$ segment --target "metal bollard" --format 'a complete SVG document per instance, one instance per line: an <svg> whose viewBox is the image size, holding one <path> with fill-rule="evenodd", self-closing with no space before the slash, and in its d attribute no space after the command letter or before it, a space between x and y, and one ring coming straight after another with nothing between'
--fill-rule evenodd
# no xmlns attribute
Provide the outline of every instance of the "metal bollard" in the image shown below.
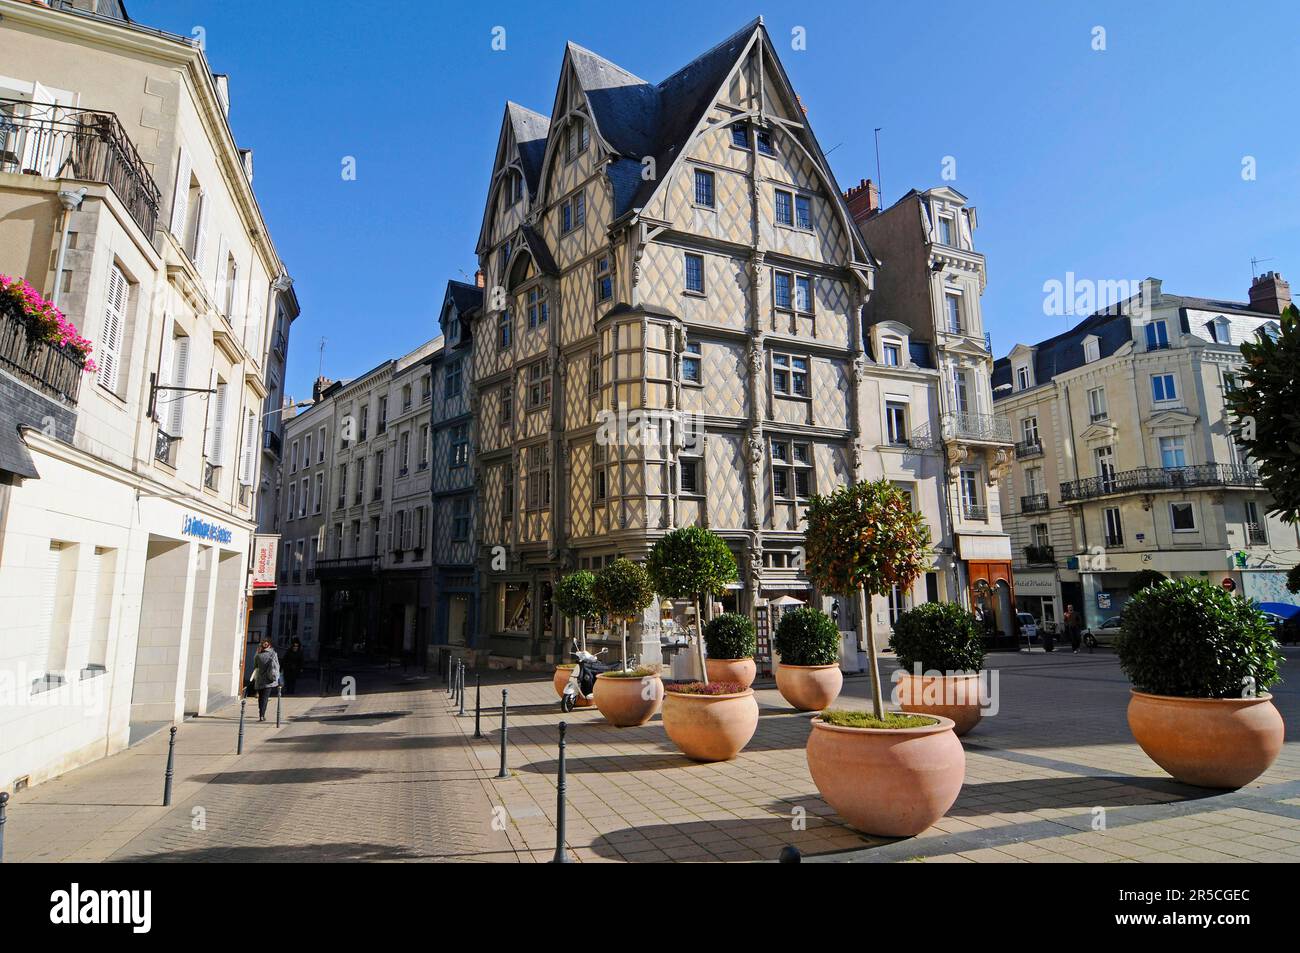
<svg viewBox="0 0 1300 953"><path fill-rule="evenodd" d="M475 714L475 726L474 739L482 738L481 725L481 676L476 673L476 691Z"/></svg>
<svg viewBox="0 0 1300 953"><path fill-rule="evenodd" d="M454 692L454 678L453 674L454 668L454 660L450 654L448 656L446 677L447 687L447 693L448 697L452 696Z"/></svg>
<svg viewBox="0 0 1300 953"><path fill-rule="evenodd" d="M802 863L801 853L797 848L792 845L786 845L781 850L778 858L778 862L783 864L792 863Z"/></svg>
<svg viewBox="0 0 1300 953"><path fill-rule="evenodd" d="M7 804L10 797L9 793L0 791L0 863L3 863L4 849L4 830L7 819Z"/></svg>
<svg viewBox="0 0 1300 953"><path fill-rule="evenodd" d="M466 714L465 707L465 667L462 661L459 678L459 716L463 716Z"/></svg>
<svg viewBox="0 0 1300 953"><path fill-rule="evenodd" d="M170 806L172 802L172 791L174 772L174 753L177 728L173 725L170 729L169 748L166 768L163 801L163 806Z"/></svg>
<svg viewBox="0 0 1300 953"><path fill-rule="evenodd" d="M552 863L569 863L569 858L565 849L566 831L566 738L567 724L562 720L559 724L559 744L557 790L556 849Z"/></svg>
<svg viewBox="0 0 1300 953"><path fill-rule="evenodd" d="M510 777L507 768L507 737L508 689L503 688L502 693L501 731L500 750L500 767L497 778L502 779Z"/></svg>
<svg viewBox="0 0 1300 953"><path fill-rule="evenodd" d="M237 755L242 754L245 730L245 714L247 702L246 694L241 697L240 705L237 748Z"/></svg>

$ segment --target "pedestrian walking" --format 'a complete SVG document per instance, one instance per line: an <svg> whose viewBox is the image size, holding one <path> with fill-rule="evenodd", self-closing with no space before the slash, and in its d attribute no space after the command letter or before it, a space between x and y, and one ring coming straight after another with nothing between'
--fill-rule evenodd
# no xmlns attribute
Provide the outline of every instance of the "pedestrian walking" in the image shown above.
<svg viewBox="0 0 1300 953"><path fill-rule="evenodd" d="M1064 624L1072 649L1072 654L1078 654L1081 642L1081 621L1073 605L1067 605L1064 617Z"/></svg>
<svg viewBox="0 0 1300 953"><path fill-rule="evenodd" d="M259 651L254 659L255 667L252 681L258 697L259 722L266 722L266 710L271 690L279 684L281 676L280 661L269 640L263 640L260 644Z"/></svg>
<svg viewBox="0 0 1300 953"><path fill-rule="evenodd" d="M304 655L302 643L299 638L294 638L291 643L281 664L285 689L288 694L294 694L296 683L304 665Z"/></svg>

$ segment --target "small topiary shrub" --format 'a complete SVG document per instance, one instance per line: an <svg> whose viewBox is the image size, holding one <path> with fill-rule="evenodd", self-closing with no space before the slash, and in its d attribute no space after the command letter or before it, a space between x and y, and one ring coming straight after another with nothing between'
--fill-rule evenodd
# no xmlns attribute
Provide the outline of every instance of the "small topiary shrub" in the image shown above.
<svg viewBox="0 0 1300 953"><path fill-rule="evenodd" d="M911 672L918 663L924 671L954 672L976 672L981 669L985 654L981 628L974 615L956 603L924 603L901 614L895 624L889 642L901 666Z"/></svg>
<svg viewBox="0 0 1300 953"><path fill-rule="evenodd" d="M869 712L828 709L818 715L824 723L841 727L860 728L893 729L924 727L936 724L938 720L931 716L885 712L882 718L878 718Z"/></svg>
<svg viewBox="0 0 1300 953"><path fill-rule="evenodd" d="M665 684L665 691L677 694L708 695L712 696L730 694L738 694L746 691L745 685L735 682L674 682Z"/></svg>
<svg viewBox="0 0 1300 953"><path fill-rule="evenodd" d="M737 659L752 658L756 649L756 639L755 626L748 616L737 613L723 613L708 622L704 630L704 638L708 656L717 659Z"/></svg>
<svg viewBox="0 0 1300 953"><path fill-rule="evenodd" d="M1264 691L1279 680L1278 664L1283 660L1270 625L1256 606L1210 583L1192 578L1159 582L1134 595L1125 606L1116 649L1122 668L1136 689L1149 694L1196 698L1229 698Z"/></svg>
<svg viewBox="0 0 1300 953"><path fill-rule="evenodd" d="M601 674L607 677L614 678L635 678L656 677L660 675L660 670L659 666L641 665L634 668L628 669L614 669Z"/></svg>
<svg viewBox="0 0 1300 953"><path fill-rule="evenodd" d="M826 665L838 663L840 654L840 634L835 622L825 613L812 607L804 607L785 612L778 625L775 637L775 645L780 655L782 664L802 666Z"/></svg>

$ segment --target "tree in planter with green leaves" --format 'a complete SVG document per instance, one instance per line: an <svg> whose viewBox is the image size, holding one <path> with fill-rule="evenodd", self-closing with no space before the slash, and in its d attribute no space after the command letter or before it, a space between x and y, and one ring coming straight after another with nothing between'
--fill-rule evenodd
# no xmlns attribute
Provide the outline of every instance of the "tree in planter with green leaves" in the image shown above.
<svg viewBox="0 0 1300 953"><path fill-rule="evenodd" d="M606 566L596 575L593 587L593 594L599 609L607 613L611 620L618 619L621 623L621 669L627 672L627 630L628 618L640 612L650 604L654 597L650 577L642 566L625 558L619 558Z"/></svg>
<svg viewBox="0 0 1300 953"><path fill-rule="evenodd" d="M579 628L579 648L585 652L587 646L586 636L587 622L597 618L600 610L594 591L597 576L589 571L583 570L571 573L561 579L556 588L554 597L556 606L567 622L577 620Z"/></svg>
<svg viewBox="0 0 1300 953"><path fill-rule="evenodd" d="M908 590L929 564L930 533L921 515L913 511L908 497L887 479L862 482L811 498L805 513L806 526L805 563L809 577L821 591L844 596L857 595L867 648L874 715L883 720L884 704L868 597L887 595L895 585Z"/></svg>
<svg viewBox="0 0 1300 953"><path fill-rule="evenodd" d="M1266 333L1240 347L1245 363L1238 385L1228 391L1227 402L1235 418L1234 434L1258 469L1261 481L1272 497L1273 505L1270 511L1292 525L1300 521L1300 310L1293 304L1280 316L1280 332L1275 339Z"/></svg>
<svg viewBox="0 0 1300 953"><path fill-rule="evenodd" d="M702 678L706 672L701 601L713 595L722 595L727 584L738 578L738 568L734 556L724 540L710 530L697 526L678 528L662 537L653 548L648 559L648 569L655 591L670 599L692 599L694 605L698 659Z"/></svg>

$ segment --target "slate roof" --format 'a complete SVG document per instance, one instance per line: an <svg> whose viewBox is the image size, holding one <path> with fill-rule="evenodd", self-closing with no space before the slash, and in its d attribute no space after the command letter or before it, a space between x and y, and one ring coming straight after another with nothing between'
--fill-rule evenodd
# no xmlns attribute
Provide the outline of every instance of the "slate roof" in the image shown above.
<svg viewBox="0 0 1300 953"><path fill-rule="evenodd" d="M535 195L540 182L541 168L544 156L550 121L548 117L513 102L507 102L507 109L514 137L519 149L520 159L523 166L526 181L530 194Z"/></svg>
<svg viewBox="0 0 1300 953"><path fill-rule="evenodd" d="M483 300L483 289L474 284L450 279L448 283L447 293L459 313L465 314L480 307Z"/></svg>
<svg viewBox="0 0 1300 953"><path fill-rule="evenodd" d="M21 438L19 424L5 413L0 415L0 472L7 472L28 479L37 479L39 475L29 451Z"/></svg>
<svg viewBox="0 0 1300 953"><path fill-rule="evenodd" d="M1099 358L1107 358L1132 339L1130 317L1113 306L1091 315L1069 330L1035 345L1034 362L1034 380L1039 385L1047 383L1057 375L1084 365L1083 339L1092 334L1099 338ZM1009 396L1009 392L997 393L999 385L1012 385L1012 368L1009 356L996 360L991 381L995 399Z"/></svg>

